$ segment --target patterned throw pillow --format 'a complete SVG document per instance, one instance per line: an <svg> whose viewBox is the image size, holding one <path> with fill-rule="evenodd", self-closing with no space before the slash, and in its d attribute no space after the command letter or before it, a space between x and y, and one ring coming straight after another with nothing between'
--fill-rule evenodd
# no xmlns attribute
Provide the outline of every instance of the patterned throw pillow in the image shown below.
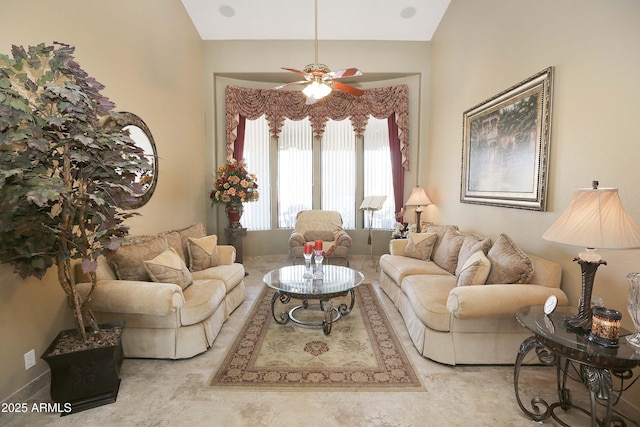
<svg viewBox="0 0 640 427"><path fill-rule="evenodd" d="M198 271L213 267L219 264L219 260L216 235L212 235L200 238L188 238L188 253L190 262L189 266L189 270L194 271Z"/></svg>
<svg viewBox="0 0 640 427"><path fill-rule="evenodd" d="M183 260L177 253L175 249L169 248L151 260L144 261L144 265L149 275L154 282L168 283L172 283L177 285L184 289L192 283L192 277Z"/></svg>
<svg viewBox="0 0 640 427"><path fill-rule="evenodd" d="M468 258L475 254L478 250L482 250L485 255L491 247L491 239L482 237L472 233L467 233L461 246L458 257L458 263L456 269L456 275L459 275Z"/></svg>
<svg viewBox="0 0 640 427"><path fill-rule="evenodd" d="M490 262L482 250L478 250L468 258L460 270L457 281L457 286L484 285L491 269L491 264Z"/></svg>
<svg viewBox="0 0 640 427"><path fill-rule="evenodd" d="M126 245L119 248L113 256L110 261L113 265L117 276L120 280L126 280L149 281L150 279L143 262L152 259L164 251L168 248L167 242L164 237L157 237L149 240L134 244Z"/></svg>
<svg viewBox="0 0 640 427"><path fill-rule="evenodd" d="M458 264L458 256L463 242L466 237L456 229L450 227L439 241L439 243L433 254L433 260L435 264L454 275Z"/></svg>
<svg viewBox="0 0 640 427"><path fill-rule="evenodd" d="M408 241L404 251L404 256L424 260L429 260L431 255L432 250L437 238L437 233L417 233L411 232L408 236Z"/></svg>
<svg viewBox="0 0 640 427"><path fill-rule="evenodd" d="M488 259L491 263L491 271L486 282L488 284L523 284L528 283L534 273L533 264L530 258L520 249L516 245L507 235L501 234L487 254Z"/></svg>

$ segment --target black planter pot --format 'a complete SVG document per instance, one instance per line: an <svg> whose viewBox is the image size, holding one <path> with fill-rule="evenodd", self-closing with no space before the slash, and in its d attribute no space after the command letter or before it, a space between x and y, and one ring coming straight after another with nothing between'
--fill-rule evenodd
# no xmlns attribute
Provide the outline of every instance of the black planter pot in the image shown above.
<svg viewBox="0 0 640 427"><path fill-rule="evenodd" d="M63 415L74 413L111 403L116 401L120 383L119 373L123 358L122 340L118 337L117 344L109 346L82 350L63 354L49 355L55 347L61 337L71 334L76 334L76 329L61 331L41 357L49 366L51 370L51 387L50 392L52 400L57 403ZM103 329L118 327L123 328L125 322L116 322L98 325Z"/></svg>

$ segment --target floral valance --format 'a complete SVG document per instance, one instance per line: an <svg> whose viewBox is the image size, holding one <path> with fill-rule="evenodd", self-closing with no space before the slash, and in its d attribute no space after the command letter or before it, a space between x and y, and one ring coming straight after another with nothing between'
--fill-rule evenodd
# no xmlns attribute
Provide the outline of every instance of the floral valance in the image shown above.
<svg viewBox="0 0 640 427"><path fill-rule="evenodd" d="M358 97L335 91L321 101L311 105L306 105L306 97L299 91L281 91L269 89L256 89L226 86L226 144L228 157L233 155L240 115L252 121L265 114L273 138L278 138L285 119L300 120L309 116L314 135L322 137L327 120L332 119L337 121L350 118L356 135L363 136L369 115L379 119L385 119L394 113L398 129L403 167L408 169L408 148L409 144L408 121L408 85L401 85L382 88L366 89L363 95Z"/></svg>

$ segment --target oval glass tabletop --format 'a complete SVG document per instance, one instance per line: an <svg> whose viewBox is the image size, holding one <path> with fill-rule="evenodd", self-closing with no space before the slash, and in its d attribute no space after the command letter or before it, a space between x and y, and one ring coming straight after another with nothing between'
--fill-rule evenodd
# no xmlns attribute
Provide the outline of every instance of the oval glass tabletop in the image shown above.
<svg viewBox="0 0 640 427"><path fill-rule="evenodd" d="M364 279L364 275L360 272L344 266L326 265L323 266L324 278L320 279L304 278L305 269L304 265L296 265L283 267L272 271L266 274L263 278L265 285L281 293L296 295L303 295L314 296L318 298L324 295L331 295L349 291L363 283Z"/></svg>
<svg viewBox="0 0 640 427"><path fill-rule="evenodd" d="M564 318L575 314L575 310L567 306L559 307L550 315L544 315L543 306L525 307L516 313L516 318L522 325L535 334L543 338L563 346L573 351L587 354L592 358L597 358L605 360L612 359L612 360L640 362L640 352L636 351L636 348L627 343L623 337L631 333L623 327L620 332L619 347L610 348L599 345L588 340L588 333L578 332L567 327L564 323Z"/></svg>

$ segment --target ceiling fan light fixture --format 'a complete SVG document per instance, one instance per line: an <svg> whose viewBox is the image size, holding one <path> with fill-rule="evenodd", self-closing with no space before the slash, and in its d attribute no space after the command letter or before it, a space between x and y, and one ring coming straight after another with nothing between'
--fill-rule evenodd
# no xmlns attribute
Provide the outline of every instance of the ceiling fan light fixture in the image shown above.
<svg viewBox="0 0 640 427"><path fill-rule="evenodd" d="M324 83L314 80L304 88L302 92L308 98L312 98L318 100L328 95L332 91L331 87Z"/></svg>

